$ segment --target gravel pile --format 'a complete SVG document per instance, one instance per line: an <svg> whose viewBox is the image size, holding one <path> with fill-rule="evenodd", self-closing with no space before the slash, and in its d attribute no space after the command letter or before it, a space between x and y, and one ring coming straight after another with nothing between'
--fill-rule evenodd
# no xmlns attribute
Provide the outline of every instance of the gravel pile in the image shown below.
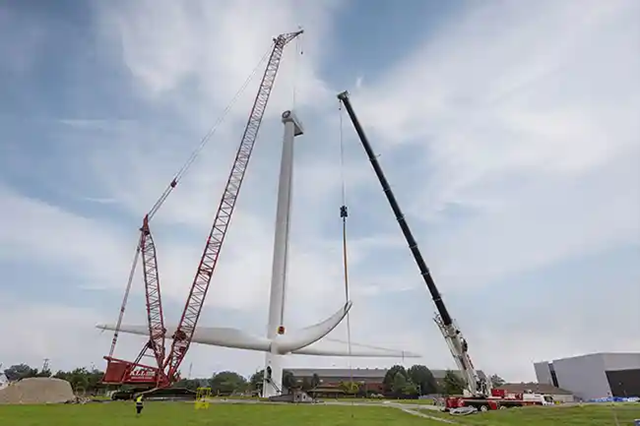
<svg viewBox="0 0 640 426"><path fill-rule="evenodd" d="M0 390L0 404L40 404L63 403L76 400L71 386L68 381L54 378L27 378L11 384L7 387Z"/></svg>

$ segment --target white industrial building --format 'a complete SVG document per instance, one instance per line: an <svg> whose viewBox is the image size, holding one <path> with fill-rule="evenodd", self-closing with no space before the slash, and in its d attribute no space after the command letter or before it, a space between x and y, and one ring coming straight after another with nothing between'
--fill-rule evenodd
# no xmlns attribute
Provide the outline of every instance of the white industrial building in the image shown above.
<svg viewBox="0 0 640 426"><path fill-rule="evenodd" d="M534 367L538 382L552 385L572 392L580 400L588 400L612 396L617 397L627 397L640 396L640 353L596 353L585 355L534 363Z"/></svg>

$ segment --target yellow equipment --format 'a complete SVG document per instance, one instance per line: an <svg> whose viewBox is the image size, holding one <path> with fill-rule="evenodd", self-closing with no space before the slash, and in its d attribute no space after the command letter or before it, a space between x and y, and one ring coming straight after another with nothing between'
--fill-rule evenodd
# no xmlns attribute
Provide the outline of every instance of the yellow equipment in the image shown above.
<svg viewBox="0 0 640 426"><path fill-rule="evenodd" d="M211 396L211 387L200 387L197 388L195 404L195 409L208 409L210 404L209 399Z"/></svg>

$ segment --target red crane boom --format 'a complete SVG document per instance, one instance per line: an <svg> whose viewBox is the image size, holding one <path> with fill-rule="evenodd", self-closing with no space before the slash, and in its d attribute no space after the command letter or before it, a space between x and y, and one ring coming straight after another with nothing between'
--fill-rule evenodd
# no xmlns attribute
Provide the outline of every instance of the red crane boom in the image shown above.
<svg viewBox="0 0 640 426"><path fill-rule="evenodd" d="M154 384L158 387L165 387L178 380L178 370L189 348L200 315L228 228L251 155L280 64L285 45L304 32L300 31L280 35L276 38L252 108L224 191L196 273L179 323L174 334L170 351L165 360L165 351L164 340L166 336L162 308L160 284L155 246L149 227L149 221L178 182L175 177L160 199L143 220L137 251L113 341L110 355L106 357L108 364L103 383L135 383ZM128 294L132 279L133 272L139 253L142 253L149 332L149 340L142 349L135 362L131 363L112 357ZM151 350L157 367L141 364L141 360Z"/></svg>
<svg viewBox="0 0 640 426"><path fill-rule="evenodd" d="M149 218L147 214L144 219L141 231L143 238L141 238L141 249L143 264L148 323L150 340L148 346L153 352L158 366L162 365L165 354L164 340L166 332L162 307L160 285L155 244L148 225Z"/></svg>
<svg viewBox="0 0 640 426"><path fill-rule="evenodd" d="M250 114L224 191L196 274L178 327L174 336L171 350L166 363L169 368L167 373L170 379L174 378L191 342L204 302L209 286L230 221L254 145L275 80L285 45L303 32L302 30L292 33L281 35L274 40L274 47L271 54Z"/></svg>

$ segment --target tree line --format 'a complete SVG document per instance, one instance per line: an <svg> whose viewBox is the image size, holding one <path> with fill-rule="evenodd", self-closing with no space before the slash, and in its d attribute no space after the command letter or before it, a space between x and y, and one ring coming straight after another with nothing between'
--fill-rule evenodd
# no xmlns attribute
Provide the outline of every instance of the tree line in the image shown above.
<svg viewBox="0 0 640 426"><path fill-rule="evenodd" d="M54 373L48 368L38 369L23 363L10 366L2 372L10 382L36 377L51 377L68 381L76 393L99 394L114 390L126 390L136 386L130 385L109 385L101 383L105 372L95 368L90 369L83 367L74 369L70 371L64 371L60 370ZM211 378L182 379L171 386L175 388L186 388L194 391L199 387L210 387L213 394L224 394L241 393L256 387L244 377L236 372L228 371L224 371L213 374Z"/></svg>
<svg viewBox="0 0 640 426"><path fill-rule="evenodd" d="M459 373L452 370L447 370L442 380L437 380L434 376L430 369L423 365L414 365L407 369L400 365L395 365L387 371L383 381L383 387L386 395L398 397L406 396L427 395L455 395L462 394L465 385L465 381ZM493 387L497 387L501 386L506 382L499 376L495 374L489 378Z"/></svg>
<svg viewBox="0 0 640 426"><path fill-rule="evenodd" d="M393 397L415 397L419 395L439 394L453 395L462 393L464 382L461 376L454 371L448 370L442 380L436 380L430 369L423 365L414 365L407 369L400 365L395 365L388 370L382 382L383 395ZM104 372L95 368L89 369L83 367L68 371L59 370L55 374L47 368L40 370L25 364L17 364L5 369L4 373L9 382L32 377L53 377L68 381L76 393L97 394L112 390L127 388L127 386L106 385L101 383ZM194 391L199 387L210 387L213 395L247 394L258 393L263 386L264 370L259 370L247 378L233 371L223 371L215 373L209 378L182 379L171 386L177 388L186 388ZM296 378L291 371L284 370L282 387L286 390L299 389L307 391L322 387L322 381L318 374L314 374L310 377ZM377 389L368 389L366 384L345 380L337 385L349 396L367 396L380 391ZM494 388L503 385L505 381L496 374L489 378Z"/></svg>
<svg viewBox="0 0 640 426"><path fill-rule="evenodd" d="M451 370L447 370L442 380L437 380L429 368L423 365L414 365L407 369L400 365L394 365L386 373L382 383L383 392L384 396L395 397L413 397L436 394L451 395L462 394L465 384L461 375ZM233 371L224 371L215 375L210 379L203 379L183 380L175 385L195 390L198 386L209 386L214 394L223 394L259 392L262 388L264 376L264 370L259 370L250 376L248 380ZM283 370L282 386L285 390L298 389L306 391L321 388L322 383L320 376L314 373L311 377L296 378L291 371ZM338 384L345 394L353 396L369 396L374 393L378 393L378 389L368 389L367 384L346 380ZM493 387L499 387L505 383L504 379L494 374L490 378Z"/></svg>

